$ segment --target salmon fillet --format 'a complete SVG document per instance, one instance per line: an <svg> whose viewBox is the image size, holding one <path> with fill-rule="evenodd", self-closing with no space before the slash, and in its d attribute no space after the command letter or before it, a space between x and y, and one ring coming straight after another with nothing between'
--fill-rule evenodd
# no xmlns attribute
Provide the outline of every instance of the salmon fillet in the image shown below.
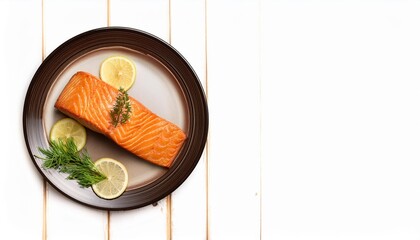
<svg viewBox="0 0 420 240"><path fill-rule="evenodd" d="M186 134L176 125L156 115L135 99L130 97L132 112L130 119L125 124L119 124L115 128L111 121L110 112L120 91L87 72L77 72L70 80L62 91L55 104L55 108L78 121L87 128L104 135L111 139L120 146L143 159L163 167L170 167L186 138Z"/></svg>

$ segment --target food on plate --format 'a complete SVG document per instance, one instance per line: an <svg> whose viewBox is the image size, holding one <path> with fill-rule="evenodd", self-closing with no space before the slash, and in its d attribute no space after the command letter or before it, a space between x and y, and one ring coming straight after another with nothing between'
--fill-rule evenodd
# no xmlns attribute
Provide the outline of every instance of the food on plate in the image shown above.
<svg viewBox="0 0 420 240"><path fill-rule="evenodd" d="M57 121L53 126L50 132L50 143L48 148L39 148L40 153L44 156L35 156L43 161L42 168L49 169L54 169L60 172L68 174L67 179L72 180L76 180L81 188L91 187L97 196L106 199L114 199L122 195L126 190L128 183L128 173L124 165L115 159L107 158L102 158L93 163L86 149L81 149L75 140L75 136L80 138L81 132L84 132L84 145L86 141L86 129L76 121L70 118L65 118Z"/></svg>
<svg viewBox="0 0 420 240"><path fill-rule="evenodd" d="M111 139L120 146L145 160L164 167L170 167L183 144L186 138L186 134L176 125L156 115L134 98L129 97L131 112L129 119L123 124L119 124L115 127L112 123L110 113L118 96L121 92L116 88L88 73L84 72L77 72L69 81L63 90L55 103L55 107L62 112L72 118L78 121L83 125L96 132L103 134Z"/></svg>
<svg viewBox="0 0 420 240"><path fill-rule="evenodd" d="M120 88L114 104L112 109L110 112L111 121L113 126L115 127L119 124L123 124L127 122L131 116L132 111L131 110L131 102L128 95L127 91L126 91L122 88Z"/></svg>
<svg viewBox="0 0 420 240"><path fill-rule="evenodd" d="M128 184L128 174L127 170L123 164L116 160L111 158L102 158L94 162L95 167L102 173L106 176L106 179L97 183L92 185L92 190L100 197L106 199L114 199L122 195L126 189Z"/></svg>
<svg viewBox="0 0 420 240"><path fill-rule="evenodd" d="M64 141L63 139L59 138L60 139L50 141L50 145L49 148L39 148L39 151L45 156L35 156L38 158L43 160L43 168L48 169L54 169L60 172L69 174L67 179L72 180L76 180L81 187L89 187L106 179L106 176L97 169L86 151L79 151L72 137Z"/></svg>
<svg viewBox="0 0 420 240"><path fill-rule="evenodd" d="M129 59L125 57L121 56L114 56L106 58L101 64L100 71L100 78L104 81L117 89L122 88L125 90L129 90L135 81L136 73L136 68L134 63Z"/></svg>
<svg viewBox="0 0 420 240"><path fill-rule="evenodd" d="M62 119L57 121L53 126L50 131L49 137L51 142L52 141L56 141L60 139L64 141L72 137L77 147L78 152L79 151L85 146L86 142L86 131L85 129L81 124L74 120L70 118L64 118Z"/></svg>

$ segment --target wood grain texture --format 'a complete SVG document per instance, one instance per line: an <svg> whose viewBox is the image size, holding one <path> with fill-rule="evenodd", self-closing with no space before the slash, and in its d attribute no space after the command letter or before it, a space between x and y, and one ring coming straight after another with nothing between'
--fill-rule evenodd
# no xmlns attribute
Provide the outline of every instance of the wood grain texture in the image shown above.
<svg viewBox="0 0 420 240"><path fill-rule="evenodd" d="M95 0L91 1L39 0L16 1L0 0L0 54L0 71L7 86L18 91L5 91L0 97L10 115L3 117L3 157L11 169L19 169L20 175L16 177L15 171L3 171L0 178L3 196L0 202L0 239L102 239L115 240L150 239L155 240L218 239L369 240L412 240L420 238L420 173L420 137L420 80L420 31L420 2L413 0L338 0L280 0L155 0ZM42 36L44 32L45 57L64 41L84 31L108 25L132 27L147 31L172 44L191 63L206 90L209 105L210 127L208 147L192 174L171 196L152 205L137 210L109 212L84 207L63 196L49 186L44 199L42 179L28 156L22 133L22 110L25 93L31 79L42 60ZM43 219L43 203L46 203L46 215ZM43 220L47 225L43 236Z"/></svg>
<svg viewBox="0 0 420 240"><path fill-rule="evenodd" d="M167 200L163 199L154 206L150 205L140 209L131 210L126 212L111 212L111 239L142 239L161 240L168 239L171 233L168 229L167 222L170 215L167 214ZM146 31L160 38L165 41L169 42L169 2L166 0L150 1L145 0L137 1L131 1L127 0L121 1L116 1L110 0L110 26L122 26L135 28Z"/></svg>
<svg viewBox="0 0 420 240"><path fill-rule="evenodd" d="M209 239L258 239L260 235L260 181L260 114L259 57L259 27L258 23L259 15L258 1L247 1L207 1L207 46L208 68L208 99L210 114L211 129L209 140L209 156L208 160L209 170Z"/></svg>
<svg viewBox="0 0 420 240"><path fill-rule="evenodd" d="M0 178L2 192L0 202L0 239L42 239L42 211L43 199L42 180L41 176L33 165L32 161L26 149L22 128L22 111L27 87L38 66L42 60L41 45L42 14L40 1L0 1L0 27L3 31L0 35L0 52L3 57L0 58L0 70L5 91L0 96L5 117L1 118L2 132L1 144L3 169Z"/></svg>
<svg viewBox="0 0 420 240"><path fill-rule="evenodd" d="M106 2L97 0L93 1L56 1L44 0L44 32L45 50L46 56L57 47L65 41L78 34L91 29L106 26L107 17ZM100 211L83 206L65 197L56 191L51 186L47 186L47 200L46 198L47 206L47 239L72 239L83 238L103 240L107 237L107 215L106 211ZM74 231L69 231L69 229L74 229Z"/></svg>
<svg viewBox="0 0 420 240"><path fill-rule="evenodd" d="M418 107L420 100L420 71L420 47L419 18L420 4L416 1L288 1L272 1L262 0L262 54L263 168L262 239L417 239L420 235L420 204L419 174L420 114Z"/></svg>
<svg viewBox="0 0 420 240"><path fill-rule="evenodd" d="M172 239L176 240L191 239L206 239L206 226L207 222L206 209L206 176L207 172L206 163L206 155L204 151L200 161L192 173L188 178L172 195ZM170 17L171 15L171 45L175 47L187 60L192 66L199 78L205 91L206 82L205 30L205 1L187 0L171 0Z"/></svg>
<svg viewBox="0 0 420 240"><path fill-rule="evenodd" d="M169 0L158 0L154 1L142 0L137 1L127 0L110 0L110 26L118 26L133 27L150 33L160 38L165 41L169 42L169 34L170 30L169 25Z"/></svg>

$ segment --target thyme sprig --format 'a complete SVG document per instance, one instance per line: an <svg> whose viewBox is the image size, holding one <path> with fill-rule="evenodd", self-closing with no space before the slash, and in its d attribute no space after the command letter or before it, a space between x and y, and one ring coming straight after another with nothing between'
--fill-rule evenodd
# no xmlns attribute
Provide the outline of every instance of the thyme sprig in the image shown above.
<svg viewBox="0 0 420 240"><path fill-rule="evenodd" d="M80 186L86 188L103 180L107 177L101 173L95 166L85 149L79 152L73 138L70 138L64 141L60 139L57 141L51 141L49 148L38 148L40 152L44 155L44 157L34 156L43 160L43 168L48 169L54 169L60 172L69 174L67 179L72 180L76 180Z"/></svg>
<svg viewBox="0 0 420 240"><path fill-rule="evenodd" d="M131 115L131 104L127 91L120 87L119 90L118 96L117 96L112 110L110 111L111 121L114 127L115 127L119 124L123 124L127 122Z"/></svg>

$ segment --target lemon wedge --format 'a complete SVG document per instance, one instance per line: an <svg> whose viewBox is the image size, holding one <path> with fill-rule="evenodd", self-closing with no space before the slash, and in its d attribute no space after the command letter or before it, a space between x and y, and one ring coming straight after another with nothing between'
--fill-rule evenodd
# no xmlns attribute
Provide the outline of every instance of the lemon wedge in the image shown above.
<svg viewBox="0 0 420 240"><path fill-rule="evenodd" d="M86 130L83 125L71 118L64 118L60 120L59 120L55 123L51 129L49 137L51 142L52 140L57 141L60 139L64 141L72 137L77 147L78 152L79 151L85 146L86 142Z"/></svg>
<svg viewBox="0 0 420 240"><path fill-rule="evenodd" d="M101 158L94 163L97 169L108 178L91 186L96 195L104 199L114 199L122 195L126 189L128 184L128 174L127 170L124 165L120 162L114 159L110 158Z"/></svg>
<svg viewBox="0 0 420 240"><path fill-rule="evenodd" d="M122 56L113 56L107 58L101 63L100 70L100 78L105 82L118 89L122 88L126 91L131 88L135 81L136 75L136 68L134 62L127 58Z"/></svg>

